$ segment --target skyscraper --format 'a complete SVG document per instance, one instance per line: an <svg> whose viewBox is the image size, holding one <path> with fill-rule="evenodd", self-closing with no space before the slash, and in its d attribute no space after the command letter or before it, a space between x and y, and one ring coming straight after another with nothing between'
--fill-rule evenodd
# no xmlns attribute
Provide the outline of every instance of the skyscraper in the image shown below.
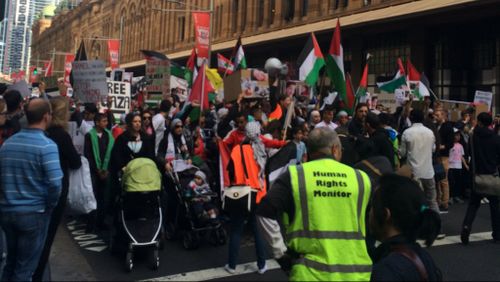
<svg viewBox="0 0 500 282"><path fill-rule="evenodd" d="M3 23L3 30L5 30L3 48L0 46L3 55L0 55L0 58L3 57L3 63L1 66L4 73L10 73L19 70L28 70L29 66L31 49L31 28L37 15L48 5L53 4L58 4L61 0L9 0L7 1L2 1L6 3L6 17Z"/></svg>

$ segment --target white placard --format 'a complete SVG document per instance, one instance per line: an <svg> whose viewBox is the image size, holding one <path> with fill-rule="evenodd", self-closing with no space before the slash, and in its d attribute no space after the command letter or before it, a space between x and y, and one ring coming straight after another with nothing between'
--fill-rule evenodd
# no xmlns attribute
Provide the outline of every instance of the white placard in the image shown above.
<svg viewBox="0 0 500 282"><path fill-rule="evenodd" d="M105 68L105 62L98 60L94 60L90 61L76 61L72 62L72 70L74 82L73 84L74 96L80 101L86 103L97 103L106 98L108 94L106 73Z"/></svg>
<svg viewBox="0 0 500 282"><path fill-rule="evenodd" d="M395 95L393 94L380 93L377 96L378 105L382 105L385 108L389 109L390 113L394 113L399 105L398 106Z"/></svg>
<svg viewBox="0 0 500 282"><path fill-rule="evenodd" d="M129 113L131 104L131 87L130 83L115 81L107 81L108 89L108 94L110 98L110 103L108 106L116 117L124 113L126 114Z"/></svg>
<svg viewBox="0 0 500 282"><path fill-rule="evenodd" d="M474 98L474 104L478 103L480 104L484 104L488 106L488 110L491 110L493 96L492 92L489 92L476 90Z"/></svg>

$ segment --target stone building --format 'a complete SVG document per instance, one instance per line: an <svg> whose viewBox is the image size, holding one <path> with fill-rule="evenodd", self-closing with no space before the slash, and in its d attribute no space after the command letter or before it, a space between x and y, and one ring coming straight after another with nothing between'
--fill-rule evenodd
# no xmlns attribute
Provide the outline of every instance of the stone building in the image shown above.
<svg viewBox="0 0 500 282"><path fill-rule="evenodd" d="M213 26L212 65L216 64L216 52L229 56L238 36L242 36L248 64L254 67L262 67L266 59L273 56L292 63L301 51L310 33L315 32L323 52L327 53L337 18L341 21L346 70L352 74L353 82L357 86L367 53L372 54L369 71L369 91L376 92L375 82L388 79L396 72L396 57L410 58L418 70L426 73L436 94L443 98L472 101L475 90L492 91L497 97L500 92L500 28L500 5L498 1L488 0L424 0L418 1L402 0L214 0ZM61 10L45 31L33 36L32 57L48 58L48 51L74 52L83 38L89 57L107 60L108 52L106 42L94 38L119 38L122 33L121 66L138 76L144 74L144 60L138 50L147 49L160 51L179 63L184 64L194 44L194 29L192 15L185 9L209 9L210 0L190 0L180 1L158 0L85 0L73 10ZM63 70L64 57L56 57L55 70ZM499 98L495 106L500 106ZM175 12L170 10L185 10Z"/></svg>

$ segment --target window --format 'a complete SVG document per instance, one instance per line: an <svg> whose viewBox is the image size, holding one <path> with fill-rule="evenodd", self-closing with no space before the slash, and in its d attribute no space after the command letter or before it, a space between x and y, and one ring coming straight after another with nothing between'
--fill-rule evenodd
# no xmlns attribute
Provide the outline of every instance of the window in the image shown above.
<svg viewBox="0 0 500 282"><path fill-rule="evenodd" d="M242 12L241 19L242 17L241 27L241 31L244 31L246 27L247 17L247 12L248 8L247 4L247 0L242 0Z"/></svg>
<svg viewBox="0 0 500 282"><path fill-rule="evenodd" d="M397 69L397 58L402 58L403 60L410 57L410 46L401 38L404 38L404 34L399 36L391 36L391 38L381 38L377 40L372 42L371 46L368 48L367 52L373 55L372 59L370 60L369 67L369 73L372 74L385 76L392 77Z"/></svg>
<svg viewBox="0 0 500 282"><path fill-rule="evenodd" d="M269 0L269 9L270 11L268 20L268 24L271 25L274 23L274 18L276 10L276 1L274 0Z"/></svg>
<svg viewBox="0 0 500 282"><path fill-rule="evenodd" d="M302 0L301 15L303 17L307 16L308 11L309 1L307 0Z"/></svg>
<svg viewBox="0 0 500 282"><path fill-rule="evenodd" d="M258 0L257 5L257 27L261 27L263 25L264 19L264 0Z"/></svg>
<svg viewBox="0 0 500 282"><path fill-rule="evenodd" d="M283 16L285 21L287 22L292 21L294 17L295 7L295 0L283 0Z"/></svg>
<svg viewBox="0 0 500 282"><path fill-rule="evenodd" d="M330 2L332 2L331 4L334 10L337 10L339 8L340 0L333 0Z"/></svg>
<svg viewBox="0 0 500 282"><path fill-rule="evenodd" d="M232 13L232 18L231 27L232 33L235 33L237 28L237 24L239 5L239 0L233 0Z"/></svg>
<svg viewBox="0 0 500 282"><path fill-rule="evenodd" d="M479 41L474 45L473 50L473 65L474 69L488 69L492 68L495 64L495 40L491 39L492 40L484 39Z"/></svg>
<svg viewBox="0 0 500 282"><path fill-rule="evenodd" d="M179 17L178 22L179 20L179 40L182 41L185 39L185 17Z"/></svg>
<svg viewBox="0 0 500 282"><path fill-rule="evenodd" d="M363 0L363 2L364 6L368 6L371 5L371 0Z"/></svg>

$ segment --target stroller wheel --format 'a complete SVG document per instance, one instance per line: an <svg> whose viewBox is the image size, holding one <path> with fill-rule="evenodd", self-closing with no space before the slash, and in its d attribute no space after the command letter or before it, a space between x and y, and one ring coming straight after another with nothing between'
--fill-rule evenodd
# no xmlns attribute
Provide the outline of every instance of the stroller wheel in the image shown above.
<svg viewBox="0 0 500 282"><path fill-rule="evenodd" d="M132 271L133 267L133 255L131 251L128 251L126 255L125 266L127 271L130 272Z"/></svg>
<svg viewBox="0 0 500 282"><path fill-rule="evenodd" d="M184 248L188 250L195 249L199 246L199 240L198 236L195 232L189 231L191 232L186 232L183 238L183 244Z"/></svg>
<svg viewBox="0 0 500 282"><path fill-rule="evenodd" d="M159 252L159 248L160 247L156 246L153 251L152 258L152 263L151 265L153 270L158 270L160 263Z"/></svg>

